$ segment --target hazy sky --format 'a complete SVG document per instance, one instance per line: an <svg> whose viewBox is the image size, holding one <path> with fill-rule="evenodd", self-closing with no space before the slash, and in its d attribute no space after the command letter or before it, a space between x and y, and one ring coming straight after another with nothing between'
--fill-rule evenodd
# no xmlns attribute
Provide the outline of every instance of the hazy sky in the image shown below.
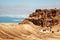
<svg viewBox="0 0 60 40"><path fill-rule="evenodd" d="M50 8L60 8L60 0L0 0L0 16L4 16L17 17L25 17L31 13L36 9L41 8L41 9Z"/></svg>

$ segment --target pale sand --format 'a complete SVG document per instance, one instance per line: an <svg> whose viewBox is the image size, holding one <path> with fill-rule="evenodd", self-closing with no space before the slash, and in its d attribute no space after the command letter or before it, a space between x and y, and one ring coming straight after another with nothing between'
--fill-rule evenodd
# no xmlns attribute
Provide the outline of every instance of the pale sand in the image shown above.
<svg viewBox="0 0 60 40"><path fill-rule="evenodd" d="M19 24L17 23L0 23L1 24Z"/></svg>
<svg viewBox="0 0 60 40"><path fill-rule="evenodd" d="M33 26L35 25L25 24L19 24L21 25L15 24L8 24L4 23L6 24L0 24L0 40L60 40L60 36L59 35L57 36L56 34L50 33L46 33L40 32L39 27Z"/></svg>

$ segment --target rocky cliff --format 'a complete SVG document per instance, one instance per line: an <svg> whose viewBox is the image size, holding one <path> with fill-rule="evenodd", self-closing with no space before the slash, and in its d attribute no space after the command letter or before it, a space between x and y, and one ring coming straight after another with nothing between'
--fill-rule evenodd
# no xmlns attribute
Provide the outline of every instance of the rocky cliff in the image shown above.
<svg viewBox="0 0 60 40"><path fill-rule="evenodd" d="M33 11L32 15L31 13L28 18L27 18L23 21L18 24L22 24L20 23L24 24L29 22L29 21L33 23L35 25L43 27L50 27L60 24L60 9L42 9L44 10L40 9L36 9L34 13Z"/></svg>
<svg viewBox="0 0 60 40"><path fill-rule="evenodd" d="M43 9L45 10L40 9L36 9L36 11L29 15L30 16L23 21L18 24L0 24L0 40L60 40L60 9Z"/></svg>

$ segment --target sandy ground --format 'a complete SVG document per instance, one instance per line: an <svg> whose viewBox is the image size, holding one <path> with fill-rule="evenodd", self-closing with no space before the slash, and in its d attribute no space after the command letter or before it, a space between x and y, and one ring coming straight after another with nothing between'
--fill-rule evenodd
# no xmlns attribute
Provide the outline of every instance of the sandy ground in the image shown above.
<svg viewBox="0 0 60 40"><path fill-rule="evenodd" d="M46 31L41 31L45 28L43 28L36 26L28 24L19 24L21 25L17 24L0 24L0 40L60 40L60 32L51 33L50 30L47 29Z"/></svg>

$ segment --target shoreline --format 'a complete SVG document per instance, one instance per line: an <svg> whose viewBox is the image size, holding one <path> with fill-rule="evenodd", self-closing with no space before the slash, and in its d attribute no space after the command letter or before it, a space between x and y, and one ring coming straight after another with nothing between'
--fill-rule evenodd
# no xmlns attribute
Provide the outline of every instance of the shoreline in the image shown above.
<svg viewBox="0 0 60 40"><path fill-rule="evenodd" d="M17 23L0 23L1 24L19 24Z"/></svg>

